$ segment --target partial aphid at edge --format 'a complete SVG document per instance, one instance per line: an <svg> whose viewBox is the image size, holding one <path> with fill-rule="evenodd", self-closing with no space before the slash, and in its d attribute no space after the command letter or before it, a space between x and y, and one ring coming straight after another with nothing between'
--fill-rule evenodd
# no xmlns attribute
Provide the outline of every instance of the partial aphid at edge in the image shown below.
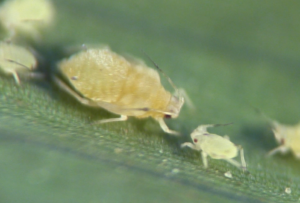
<svg viewBox="0 0 300 203"><path fill-rule="evenodd" d="M103 123L127 120L128 116L132 116L140 118L152 117L158 121L163 131L172 134L178 134L176 131L170 130L164 121L164 118L175 118L179 115L181 108L184 103L184 99L180 90L176 87L168 77L169 81L176 91L174 95L164 89L160 81L160 77L157 71L148 67L142 63L136 63L128 61L123 57L113 52L108 48L100 48L98 49L88 49L80 52L72 56L68 59L62 60L58 65L58 70L63 77L69 84L67 84L57 76L53 77L55 83L83 104L94 107L101 107L113 113L121 115L119 118L105 119L97 123Z"/></svg>
<svg viewBox="0 0 300 203"><path fill-rule="evenodd" d="M48 27L53 23L54 19L55 10L51 0L5 0L0 6L0 23L4 29L8 32L8 39L12 39L16 36L25 35L28 37L35 39L39 39L41 30Z"/></svg>
<svg viewBox="0 0 300 203"><path fill-rule="evenodd" d="M271 126L274 136L279 146L275 148L268 152L267 156L271 156L279 152L282 154L284 154L290 151L292 151L292 152L297 159L300 159L300 123L299 123L295 125L285 125L273 120L266 115L257 108L254 109L262 116L262 117L266 119Z"/></svg>
<svg viewBox="0 0 300 203"><path fill-rule="evenodd" d="M31 71L36 68L37 64L37 61L33 53L24 47L7 42L0 42L0 72L1 72L7 75L12 75L14 78L17 84L20 84L20 80L18 74L20 74Z"/></svg>
<svg viewBox="0 0 300 203"><path fill-rule="evenodd" d="M294 155L297 159L300 159L300 123L296 125L293 126L289 125L284 125L279 123L275 121L272 121L272 130L274 134L276 140L280 145L268 153L268 156L271 156L278 152L282 153L283 154L287 153L288 151L292 151Z"/></svg>
<svg viewBox="0 0 300 203"><path fill-rule="evenodd" d="M181 144L181 147L189 147L193 149L201 152L203 163L205 168L208 168L207 155L214 159L223 159L231 164L244 170L247 170L247 166L244 157L244 152L242 147L236 145L229 140L228 136L221 137L219 135L208 133L206 128L219 126L222 124L210 124L208 125L201 125L196 128L191 134L191 136L193 143L188 142ZM241 164L232 158L238 156L238 152L240 152Z"/></svg>

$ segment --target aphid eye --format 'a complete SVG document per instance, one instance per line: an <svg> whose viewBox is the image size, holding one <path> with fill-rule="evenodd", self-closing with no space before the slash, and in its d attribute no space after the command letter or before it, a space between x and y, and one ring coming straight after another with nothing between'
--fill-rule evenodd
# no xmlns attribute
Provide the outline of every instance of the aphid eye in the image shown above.
<svg viewBox="0 0 300 203"><path fill-rule="evenodd" d="M166 114L165 113L164 118L168 119L172 117L170 116L172 115Z"/></svg>
<svg viewBox="0 0 300 203"><path fill-rule="evenodd" d="M193 140L195 144L196 143L199 141L196 139Z"/></svg>

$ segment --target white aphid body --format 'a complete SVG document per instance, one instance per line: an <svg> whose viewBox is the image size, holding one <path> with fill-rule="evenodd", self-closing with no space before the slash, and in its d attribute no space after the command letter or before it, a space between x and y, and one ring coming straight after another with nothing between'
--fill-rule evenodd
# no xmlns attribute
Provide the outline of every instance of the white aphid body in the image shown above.
<svg viewBox="0 0 300 203"><path fill-rule="evenodd" d="M239 146L237 146L230 141L228 137L222 137L218 135L206 132L208 127L214 127L219 125L200 125L191 133L192 143L187 142L182 144L181 147L186 147L186 146L198 151L201 151L204 167L207 168L208 166L207 159L207 155L214 159L221 159L225 160L230 163L245 170L246 170L246 163L244 158L243 149ZM237 156L240 150L241 164L233 159Z"/></svg>
<svg viewBox="0 0 300 203"><path fill-rule="evenodd" d="M14 78L17 84L21 83L19 78L18 73L23 73L28 72L32 70L36 67L37 63L35 56L27 49L21 46L16 45L11 43L4 42L0 42L0 71L5 74L8 75L13 75Z"/></svg>
<svg viewBox="0 0 300 203"><path fill-rule="evenodd" d="M300 123L294 126L286 125L281 124L275 121L272 121L272 128L276 141L281 145L274 149L269 152L268 155L270 156L278 152L280 152L283 154L289 151L292 151L296 158L300 160Z"/></svg>
<svg viewBox="0 0 300 203"><path fill-rule="evenodd" d="M13 37L20 34L22 35L26 35L33 38L39 38L41 29L48 27L52 24L54 17L54 8L50 0L6 0L1 4L0 9L0 23L5 30L9 32L9 38Z"/></svg>
<svg viewBox="0 0 300 203"><path fill-rule="evenodd" d="M56 83L82 103L86 105L97 107L101 107L113 113L121 115L121 117L117 118L101 120L99 123L118 121L122 121L126 120L128 116L133 116L139 118L152 117L158 121L161 127L166 133L177 134L177 132L170 130L165 123L163 118L177 118L184 101L183 97L179 95L173 95L164 89L161 84L159 75L157 71L147 67L144 63L132 62L113 52L108 48L102 48L100 49L88 49L72 56L68 59L61 61L58 65L59 71L68 82L71 88L57 77L53 77Z"/></svg>

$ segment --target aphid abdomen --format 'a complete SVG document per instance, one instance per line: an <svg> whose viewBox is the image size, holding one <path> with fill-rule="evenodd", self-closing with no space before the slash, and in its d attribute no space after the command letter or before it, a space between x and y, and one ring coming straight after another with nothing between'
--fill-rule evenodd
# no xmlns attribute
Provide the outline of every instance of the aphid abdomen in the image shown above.
<svg viewBox="0 0 300 203"><path fill-rule="evenodd" d="M78 93L95 102L106 102L118 107L106 108L108 110L114 113L123 115L140 117L140 118L149 116L156 117L163 117L162 113L155 112L151 111L135 110L144 108L164 111L171 98L171 94L164 89L160 82L160 77L156 71L141 64L130 63L124 58L112 52L108 49L89 49L59 63L58 67L65 77Z"/></svg>
<svg viewBox="0 0 300 203"><path fill-rule="evenodd" d="M167 105L171 98L171 94L165 90L161 84L160 79L158 73L154 70L150 68L146 67L142 65L137 65L133 64L129 69L128 74L121 93L119 99L114 103L125 108L133 108L131 109L142 108L154 109L158 110L165 111ZM128 111L128 114L141 118L150 116L155 117L163 117L163 114L161 113L150 111L135 111Z"/></svg>
<svg viewBox="0 0 300 203"><path fill-rule="evenodd" d="M62 61L59 65L59 68L76 90L85 97L95 102L100 101L111 103L116 101L119 97L121 93L124 81L126 80L128 69L131 65L122 57L120 57L106 49L91 49L80 53L74 56L67 60Z"/></svg>
<svg viewBox="0 0 300 203"><path fill-rule="evenodd" d="M236 157L238 154L238 150L234 145L233 143L228 140L227 140L220 136L213 134L209 134L211 135L205 136L203 137L206 139L200 140L202 150L204 151L213 158L216 159L230 159Z"/></svg>

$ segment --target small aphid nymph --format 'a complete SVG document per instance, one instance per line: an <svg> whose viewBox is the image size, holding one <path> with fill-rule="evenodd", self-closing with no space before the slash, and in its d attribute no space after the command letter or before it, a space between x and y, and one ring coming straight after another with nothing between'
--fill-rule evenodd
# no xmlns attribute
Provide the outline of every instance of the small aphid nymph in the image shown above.
<svg viewBox="0 0 300 203"><path fill-rule="evenodd" d="M246 171L246 162L245 162L243 149L241 146L237 146L231 142L227 136L222 137L215 134L211 134L207 132L207 128L212 127L220 126L220 124L216 124L214 125L201 125L196 128L191 134L191 136L193 143L186 142L181 145L181 147L189 147L197 151L201 151L204 167L206 168L208 167L207 156L209 156L214 159L222 159L232 164L237 167L241 168ZM238 151L240 151L241 164L232 158L236 157L238 155Z"/></svg>
<svg viewBox="0 0 300 203"><path fill-rule="evenodd" d="M36 39L40 37L40 33L41 29L49 27L52 23L54 18L54 8L50 0L6 0L1 4L0 9L0 23L5 30L9 33L9 40L17 35L26 35L29 37Z"/></svg>
<svg viewBox="0 0 300 203"><path fill-rule="evenodd" d="M32 70L36 67L37 63L35 56L27 49L21 46L15 45L11 43L5 42L0 42L0 72L2 72L7 75L13 75L14 78L17 84L20 84L20 80L18 74L19 73L24 73Z"/></svg>
<svg viewBox="0 0 300 203"><path fill-rule="evenodd" d="M269 156L273 155L278 152L280 152L284 154L291 150L297 159L300 159L300 124L298 124L294 126L284 125L279 123L275 121L272 121L272 130L274 134L276 141L281 145L272 150L268 153Z"/></svg>
<svg viewBox="0 0 300 203"><path fill-rule="evenodd" d="M178 134L177 132L169 129L163 119L166 118L177 118L184 102L184 99L180 90L176 88L172 81L168 78L169 81L176 91L174 95L164 89L161 84L159 75L157 71L148 67L143 63L135 61L129 61L123 57L113 52L108 48L98 49L88 49L72 56L68 59L61 61L58 65L58 69L63 77L70 84L68 85L56 76L53 77L54 81L62 88L83 104L90 106L103 108L113 113L121 115L119 118L105 119L97 123L103 123L127 120L128 115L140 118L152 117L157 120L164 131L171 134Z"/></svg>

